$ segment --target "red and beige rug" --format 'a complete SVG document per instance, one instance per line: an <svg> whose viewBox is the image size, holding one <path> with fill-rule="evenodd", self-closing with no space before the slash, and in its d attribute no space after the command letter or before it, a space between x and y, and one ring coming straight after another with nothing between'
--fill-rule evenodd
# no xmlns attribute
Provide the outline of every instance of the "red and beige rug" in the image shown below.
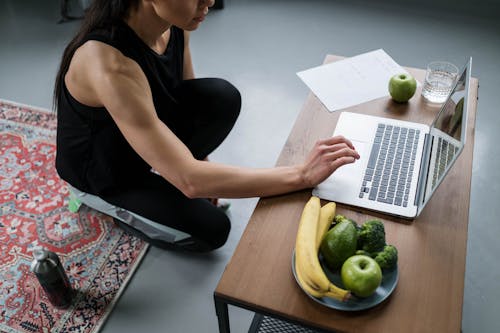
<svg viewBox="0 0 500 333"><path fill-rule="evenodd" d="M147 243L126 234L114 225L111 218L84 206L76 213L71 213L67 207L69 195L67 186L58 176L54 167L56 115L50 111L0 100L0 333L51 333L82 332L95 333L100 329L148 248ZM51 305L30 269L33 249L38 247L46 248L58 254L77 293L73 304L66 310L57 309Z"/></svg>

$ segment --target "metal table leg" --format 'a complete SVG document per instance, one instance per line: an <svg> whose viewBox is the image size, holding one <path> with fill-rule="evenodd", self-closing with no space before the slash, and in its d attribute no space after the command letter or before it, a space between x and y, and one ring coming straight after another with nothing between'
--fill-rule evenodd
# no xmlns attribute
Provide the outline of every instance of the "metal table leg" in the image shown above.
<svg viewBox="0 0 500 333"><path fill-rule="evenodd" d="M230 333L228 307L227 303L220 299L216 296L214 296L216 314L218 318L219 329L219 333Z"/></svg>

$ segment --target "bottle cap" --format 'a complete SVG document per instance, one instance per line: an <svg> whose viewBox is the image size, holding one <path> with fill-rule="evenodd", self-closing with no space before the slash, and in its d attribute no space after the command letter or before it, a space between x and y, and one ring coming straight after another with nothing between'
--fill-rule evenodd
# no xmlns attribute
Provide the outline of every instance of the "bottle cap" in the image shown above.
<svg viewBox="0 0 500 333"><path fill-rule="evenodd" d="M33 255L36 260L38 261L42 261L46 260L48 256L48 252L43 250L44 249L37 249L33 251Z"/></svg>

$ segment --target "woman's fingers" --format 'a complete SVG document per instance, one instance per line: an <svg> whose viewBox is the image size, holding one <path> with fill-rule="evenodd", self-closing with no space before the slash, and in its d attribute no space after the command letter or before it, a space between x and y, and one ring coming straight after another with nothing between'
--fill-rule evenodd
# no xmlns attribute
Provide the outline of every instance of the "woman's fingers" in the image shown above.
<svg viewBox="0 0 500 333"><path fill-rule="evenodd" d="M325 145L330 146L343 143L350 147L351 149L355 149L351 141L348 139L340 135L338 136L336 136L320 140L317 143L317 145Z"/></svg>
<svg viewBox="0 0 500 333"><path fill-rule="evenodd" d="M349 146L345 143L340 143L342 144L336 144L329 146L324 145L319 148L321 152L321 154L335 158L342 157L340 156L348 155L352 156L357 159L360 157L358 152L353 148Z"/></svg>
<svg viewBox="0 0 500 333"><path fill-rule="evenodd" d="M359 159L360 157L359 153L357 151L350 148L346 146L342 147L337 147L337 149L332 150L328 151L324 151L323 156L326 159L332 161L339 158L346 157L351 157L355 159Z"/></svg>
<svg viewBox="0 0 500 333"><path fill-rule="evenodd" d="M336 136L322 140L319 140L316 145L316 148L319 153L323 157L334 159L339 158L343 156L351 156L357 159L361 158L353 145L351 141L342 136Z"/></svg>
<svg viewBox="0 0 500 333"><path fill-rule="evenodd" d="M328 177L336 170L340 167L346 164L354 163L360 156L353 145L351 141L341 136L333 137L317 141L314 148L310 153L304 165L304 169L305 178L310 186L315 186Z"/></svg>
<svg viewBox="0 0 500 333"><path fill-rule="evenodd" d="M333 172L337 170L340 167L344 165L353 163L357 160L354 157L350 156L344 156L334 160L331 164L331 166L333 170Z"/></svg>

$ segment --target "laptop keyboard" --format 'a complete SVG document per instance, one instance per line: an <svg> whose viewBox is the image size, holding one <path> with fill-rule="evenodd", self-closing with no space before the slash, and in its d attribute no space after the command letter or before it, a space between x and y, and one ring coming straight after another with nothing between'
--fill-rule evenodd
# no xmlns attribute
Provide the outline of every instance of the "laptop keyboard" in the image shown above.
<svg viewBox="0 0 500 333"><path fill-rule="evenodd" d="M359 197L388 204L407 207L409 198L409 194L416 155L417 145L420 134L420 130L384 124L378 124L372 148L360 191Z"/></svg>

